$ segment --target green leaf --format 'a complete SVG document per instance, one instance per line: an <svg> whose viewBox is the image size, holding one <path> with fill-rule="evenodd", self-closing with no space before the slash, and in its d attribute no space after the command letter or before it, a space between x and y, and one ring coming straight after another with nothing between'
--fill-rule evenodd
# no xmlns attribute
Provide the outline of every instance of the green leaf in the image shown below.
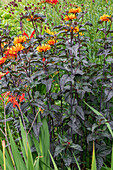
<svg viewBox="0 0 113 170"><path fill-rule="evenodd" d="M81 169L77 160L74 154L73 152L73 155L76 162L78 169L81 170Z"/></svg>
<svg viewBox="0 0 113 170"><path fill-rule="evenodd" d="M10 156L7 150L8 149L5 149L6 161L6 166L7 166L9 170L12 169L13 170L13 164Z"/></svg>
<svg viewBox="0 0 113 170"><path fill-rule="evenodd" d="M26 167L24 162L20 154L16 144L13 138L9 128L8 129L10 141L12 152L16 166L17 170L23 169L26 170Z"/></svg>
<svg viewBox="0 0 113 170"><path fill-rule="evenodd" d="M38 140L37 140L33 134L32 133L33 140L37 153L40 154L40 149Z"/></svg>
<svg viewBox="0 0 113 170"><path fill-rule="evenodd" d="M55 170L58 170L57 166L49 150L47 151L49 152L53 165Z"/></svg>
<svg viewBox="0 0 113 170"><path fill-rule="evenodd" d="M88 104L84 101L85 104L97 115L103 117L103 119L104 119L106 123L105 123L107 126L110 133L113 139L113 132L110 126L110 125L105 117L99 112Z"/></svg>
<svg viewBox="0 0 113 170"><path fill-rule="evenodd" d="M3 154L1 150L0 151L0 164L2 169L4 169L3 162ZM6 165L7 167L7 164Z"/></svg>
<svg viewBox="0 0 113 170"><path fill-rule="evenodd" d="M38 158L37 157L34 163L36 163L34 165L34 169L37 170L39 169L39 155Z"/></svg>
<svg viewBox="0 0 113 170"><path fill-rule="evenodd" d="M112 150L111 163L111 170L113 170L113 144L112 146Z"/></svg>
<svg viewBox="0 0 113 170"><path fill-rule="evenodd" d="M42 122L42 127L41 125L40 131L39 142L40 140L39 144L40 150L40 155L43 156L41 160L47 165L50 166L50 159L48 151L50 148L50 142L49 133L47 121L45 117L41 120L40 115L39 113L38 116L38 122ZM43 166L43 170L47 170L47 167Z"/></svg>
<svg viewBox="0 0 113 170"><path fill-rule="evenodd" d="M28 151L28 158L27 162L28 160L27 165L27 170L34 170L33 161L32 154L30 148L29 143L27 143Z"/></svg>
<svg viewBox="0 0 113 170"><path fill-rule="evenodd" d="M64 150L65 150L65 147L63 145L59 144L60 145L56 146L54 155L55 157Z"/></svg>
<svg viewBox="0 0 113 170"><path fill-rule="evenodd" d="M97 170L96 165L95 150L94 141L93 142L93 148L92 161L92 165L91 170Z"/></svg>

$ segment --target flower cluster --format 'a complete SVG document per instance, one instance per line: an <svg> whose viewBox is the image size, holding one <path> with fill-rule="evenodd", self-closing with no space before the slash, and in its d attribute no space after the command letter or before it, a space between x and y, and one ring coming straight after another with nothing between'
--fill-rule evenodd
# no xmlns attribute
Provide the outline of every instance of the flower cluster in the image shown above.
<svg viewBox="0 0 113 170"><path fill-rule="evenodd" d="M15 37L14 40L13 44L14 42L14 46L15 45L19 43L22 43L26 41L26 37L24 36L18 36L20 37Z"/></svg>
<svg viewBox="0 0 113 170"><path fill-rule="evenodd" d="M5 97L6 99L8 97L7 103L6 104L10 102L12 103L14 108L17 106L19 108L20 108L19 103L23 102L24 100L25 102L25 98L23 97L25 97L25 93L22 93L21 97L20 95L17 96L16 94L16 97L12 95L12 92L11 94L9 90L8 92L2 93L0 98L3 102Z"/></svg>
<svg viewBox="0 0 113 170"><path fill-rule="evenodd" d="M26 47L22 46L23 45L19 43L17 44L16 45L11 47L7 49L7 52L5 52L5 57L8 59L13 59L17 58L17 53L25 48Z"/></svg>
<svg viewBox="0 0 113 170"><path fill-rule="evenodd" d="M104 14L104 15L100 17L101 22L102 21L106 21L109 22L110 20L109 19L111 16Z"/></svg>
<svg viewBox="0 0 113 170"><path fill-rule="evenodd" d="M46 51L51 49L50 45L46 44L42 44L42 46L39 45L37 48L38 53L39 52L44 52L42 51L46 52Z"/></svg>
<svg viewBox="0 0 113 170"><path fill-rule="evenodd" d="M56 0L46 0L45 2L52 4L56 4L55 5L60 1Z"/></svg>
<svg viewBox="0 0 113 170"><path fill-rule="evenodd" d="M70 14L72 15L66 15L64 18L65 22L66 21L72 20L77 18L75 14Z"/></svg>
<svg viewBox="0 0 113 170"><path fill-rule="evenodd" d="M25 97L24 99L25 95L23 92L22 96L20 96L14 97L11 93L10 96L8 99L7 103L10 102L12 103L14 108L17 106L19 109L19 104L17 100L19 100L20 103L24 101L23 100L25 101Z"/></svg>
<svg viewBox="0 0 113 170"><path fill-rule="evenodd" d="M14 46L8 47L6 52L5 53L5 57L1 59L0 65L4 63L6 60L7 59L13 59L17 58L17 53L24 49L25 47L20 43L23 43L27 40L25 36L18 36L20 37L15 37L13 42L14 44Z"/></svg>
<svg viewBox="0 0 113 170"><path fill-rule="evenodd" d="M76 14L81 12L81 8L79 7L77 8L75 8L69 9L68 13L70 14L71 12L71 15L66 15L64 18L65 21L74 20L72 19L77 19Z"/></svg>

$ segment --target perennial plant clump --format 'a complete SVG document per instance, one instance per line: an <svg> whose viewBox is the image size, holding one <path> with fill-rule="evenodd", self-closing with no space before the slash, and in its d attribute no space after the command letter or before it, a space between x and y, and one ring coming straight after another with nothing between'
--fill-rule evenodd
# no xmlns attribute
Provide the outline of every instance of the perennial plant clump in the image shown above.
<svg viewBox="0 0 113 170"><path fill-rule="evenodd" d="M0 165L2 169L6 166L8 168L10 164L14 169L18 169L18 164L14 150L15 149L24 169L30 168L35 169L45 170L53 168L52 161L55 167L65 170L67 169L91 169L91 157L92 159L92 166L100 170L104 167L104 162L109 168L110 164L113 133L113 72L113 39L112 32L113 16L105 14L98 17L96 32L95 27L87 18L89 12L84 10L84 5L78 6L75 4L69 4L69 1L64 1L65 7L59 0L45 0L38 3L31 4L25 1L24 8L21 13L19 22L19 32L17 35L11 31L10 26L0 29L0 86L1 92L0 92L2 104L0 118L0 132L2 137L3 159L0 160ZM7 10L12 4L17 10L22 1L15 1L9 3ZM94 48L92 41L98 44L95 53L95 60L93 60L92 51ZM61 16L57 18L60 20L59 24L54 24L51 18L59 16L59 12ZM91 33L92 29L99 38L94 40ZM49 19L48 15L49 11L51 14ZM4 152L6 146L6 157ZM31 28L28 31L27 26ZM53 159L50 163L50 157ZM1 20L1 24L5 21ZM93 151L93 159L91 156ZM8 159L10 162L8 165ZM13 7L11 11L13 12ZM37 156L35 160L35 155ZM7 160L5 164L5 159Z"/></svg>

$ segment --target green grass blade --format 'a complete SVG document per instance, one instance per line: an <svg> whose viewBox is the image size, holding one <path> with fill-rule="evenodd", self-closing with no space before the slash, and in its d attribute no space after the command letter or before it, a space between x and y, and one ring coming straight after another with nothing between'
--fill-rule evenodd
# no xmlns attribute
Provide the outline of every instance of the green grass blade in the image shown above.
<svg viewBox="0 0 113 170"><path fill-rule="evenodd" d="M40 153L40 155L43 156L41 160L47 165L50 167L50 157L48 151L49 149L50 151L50 142L49 133L47 121L44 117L41 121L40 116L40 114L38 114L38 121L43 123L42 124L42 125L40 129L40 134L39 139L40 143L39 141ZM43 164L42 167L43 170L48 170L47 167L46 168Z"/></svg>
<svg viewBox="0 0 113 170"><path fill-rule="evenodd" d="M20 124L21 130L22 140L26 154L27 157L27 140L28 138L23 126L21 119L20 120Z"/></svg>
<svg viewBox="0 0 113 170"><path fill-rule="evenodd" d="M113 170L113 146L112 144L112 149L111 162L111 170Z"/></svg>
<svg viewBox="0 0 113 170"><path fill-rule="evenodd" d="M3 162L3 154L1 150L0 151L0 165L2 169L4 169Z"/></svg>
<svg viewBox="0 0 113 170"><path fill-rule="evenodd" d="M12 161L10 156L6 148L5 152L6 156L6 167L7 165L9 170L12 169L13 170L14 169Z"/></svg>
<svg viewBox="0 0 113 170"><path fill-rule="evenodd" d="M32 136L35 147L38 154L39 156L40 153L40 149L38 140L36 139L33 133L32 132ZM42 156L41 154L40 156Z"/></svg>
<svg viewBox="0 0 113 170"><path fill-rule="evenodd" d="M40 162L45 166L43 167L47 167L45 169L49 168L47 169L52 170L53 170L53 169L40 159Z"/></svg>
<svg viewBox="0 0 113 170"><path fill-rule="evenodd" d="M39 155L37 159L36 157L36 161L35 159L34 164L35 162L34 166L34 170L36 170L40 169L39 166Z"/></svg>
<svg viewBox="0 0 113 170"><path fill-rule="evenodd" d="M12 152L16 166L17 170L23 169L26 170L26 167L24 162L20 154L16 144L15 143L15 142L10 131L10 129L8 129L10 141Z"/></svg>
<svg viewBox="0 0 113 170"><path fill-rule="evenodd" d="M57 166L49 150L48 151L50 156L55 170L58 170Z"/></svg>
<svg viewBox="0 0 113 170"><path fill-rule="evenodd" d="M108 122L107 123L107 119L99 112L88 104L84 101L84 102L96 115L101 116L102 116L106 123L105 123L107 126L110 133L113 139L113 132Z"/></svg>
<svg viewBox="0 0 113 170"><path fill-rule="evenodd" d="M73 152L73 155L76 162L78 169L81 170L81 169L77 160L74 154Z"/></svg>
<svg viewBox="0 0 113 170"><path fill-rule="evenodd" d="M25 149L23 145L21 140L19 140L19 141L21 148L22 153L26 166L27 164L27 159Z"/></svg>
<svg viewBox="0 0 113 170"><path fill-rule="evenodd" d="M95 150L94 141L93 142L93 147L92 160L92 165L91 170L97 170L96 165Z"/></svg>
<svg viewBox="0 0 113 170"><path fill-rule="evenodd" d="M28 164L27 169L28 170L34 170L33 160L32 155L30 148L29 143L27 144L28 152L28 161L27 159L28 163L27 166Z"/></svg>

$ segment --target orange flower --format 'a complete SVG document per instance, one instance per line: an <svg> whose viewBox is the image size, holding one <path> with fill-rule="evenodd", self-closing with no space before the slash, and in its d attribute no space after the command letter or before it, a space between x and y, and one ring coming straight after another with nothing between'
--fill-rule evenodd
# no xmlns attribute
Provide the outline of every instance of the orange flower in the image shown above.
<svg viewBox="0 0 113 170"><path fill-rule="evenodd" d="M22 46L22 44L16 44L15 49L16 47L16 51L17 53L25 48L26 47Z"/></svg>
<svg viewBox="0 0 113 170"><path fill-rule="evenodd" d="M40 17L35 17L34 19L34 16L32 14L31 17L26 19L28 21L36 20L36 19L40 19Z"/></svg>
<svg viewBox="0 0 113 170"><path fill-rule="evenodd" d="M65 20L67 21L72 20L78 18L74 15L76 14L72 14L70 15L66 15L64 19Z"/></svg>
<svg viewBox="0 0 113 170"><path fill-rule="evenodd" d="M69 9L69 13L74 13L72 14L80 13L81 12L81 8L79 7L77 8L75 8Z"/></svg>
<svg viewBox="0 0 113 170"><path fill-rule="evenodd" d="M42 51L46 52L46 51L51 49L50 45L44 44L43 43L41 47L40 44L37 48L38 53L39 52L43 52Z"/></svg>
<svg viewBox="0 0 113 170"><path fill-rule="evenodd" d="M76 35L77 38L78 34L81 36L85 35L83 34L85 33L80 32L77 34Z"/></svg>
<svg viewBox="0 0 113 170"><path fill-rule="evenodd" d="M106 21L109 22L109 19L111 16L104 14L104 15L100 17L101 22L102 21ZM108 19L108 17L109 17L109 18Z"/></svg>
<svg viewBox="0 0 113 170"><path fill-rule="evenodd" d="M9 55L16 55L17 53L15 46L11 46L13 47L8 48L8 51Z"/></svg>
<svg viewBox="0 0 113 170"><path fill-rule="evenodd" d="M14 40L13 44L14 42L14 46L15 45L19 43L22 43L26 41L26 37L24 36L18 36L20 37L15 37Z"/></svg>
<svg viewBox="0 0 113 170"><path fill-rule="evenodd" d="M33 15L30 16L32 17L25 19L28 21L34 20L33 19Z"/></svg>
<svg viewBox="0 0 113 170"><path fill-rule="evenodd" d="M76 33L79 32L79 28L77 27L75 27L73 31L74 32Z"/></svg>
<svg viewBox="0 0 113 170"><path fill-rule="evenodd" d="M17 58L17 53L15 47L16 46L11 46L13 47L8 48L7 52L5 52L5 57L6 55L7 59L13 59Z"/></svg>
<svg viewBox="0 0 113 170"><path fill-rule="evenodd" d="M49 46L50 45L54 45L57 41L54 39L52 39L48 41Z"/></svg>
<svg viewBox="0 0 113 170"><path fill-rule="evenodd" d="M13 59L17 58L17 53L25 48L26 47L22 46L23 45L19 43L17 44L16 45L9 48L8 49L6 53L5 54L8 60L9 59Z"/></svg>
<svg viewBox="0 0 113 170"><path fill-rule="evenodd" d="M1 58L0 59L0 65L4 63L6 60L6 56Z"/></svg>
<svg viewBox="0 0 113 170"><path fill-rule="evenodd" d="M71 33L73 29L73 33L74 32L76 33L79 32L79 28L77 27L74 28L74 30L72 26L71 25L71 30L70 31ZM65 30L66 32L68 31L66 30ZM69 26L68 24L67 26Z"/></svg>
<svg viewBox="0 0 113 170"><path fill-rule="evenodd" d="M41 46L39 45L37 48L38 53L39 52L42 52L43 50Z"/></svg>

